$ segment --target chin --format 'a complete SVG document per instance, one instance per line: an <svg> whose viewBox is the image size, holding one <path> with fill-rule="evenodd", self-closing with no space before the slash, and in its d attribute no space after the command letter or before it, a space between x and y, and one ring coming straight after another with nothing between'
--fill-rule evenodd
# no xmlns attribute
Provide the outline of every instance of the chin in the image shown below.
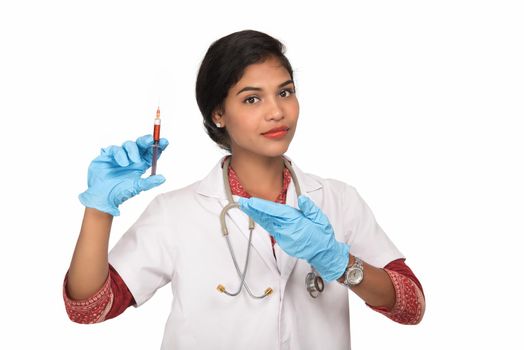
<svg viewBox="0 0 524 350"><path fill-rule="evenodd" d="M280 146L275 145L274 147L268 147L261 152L260 150L256 153L260 153L268 157L279 157L286 153L289 147L289 143L285 145L278 145Z"/></svg>
<svg viewBox="0 0 524 350"><path fill-rule="evenodd" d="M260 143L251 143L248 147L242 147L240 146L232 148L242 153L246 152L250 153L254 155L266 157L271 158L275 158L280 157L287 152L291 142L280 142L266 143L268 142Z"/></svg>

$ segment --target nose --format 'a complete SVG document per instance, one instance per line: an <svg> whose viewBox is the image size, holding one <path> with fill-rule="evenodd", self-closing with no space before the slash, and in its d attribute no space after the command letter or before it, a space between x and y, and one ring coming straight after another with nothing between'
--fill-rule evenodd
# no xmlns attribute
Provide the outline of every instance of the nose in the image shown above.
<svg viewBox="0 0 524 350"><path fill-rule="evenodd" d="M284 116L284 110L282 104L281 106L281 101L278 100L278 98L272 98L268 101L266 117L269 120L274 119L279 120L283 118Z"/></svg>

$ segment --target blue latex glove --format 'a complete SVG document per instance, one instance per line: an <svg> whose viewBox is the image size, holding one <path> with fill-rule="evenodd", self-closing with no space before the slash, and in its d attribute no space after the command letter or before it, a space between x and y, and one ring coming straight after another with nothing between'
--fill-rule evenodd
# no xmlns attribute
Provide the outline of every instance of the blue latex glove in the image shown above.
<svg viewBox="0 0 524 350"><path fill-rule="evenodd" d="M298 199L299 210L290 206L254 197L248 199L240 197L238 202L241 210L249 216L273 236L283 250L289 255L306 260L310 264L318 271L325 281L330 282L340 277L344 272L347 266L349 258L349 245L336 241L332 227L324 213L306 196L300 195Z"/></svg>
<svg viewBox="0 0 524 350"><path fill-rule="evenodd" d="M144 190L148 190L165 182L165 178L159 174L145 178L140 178L152 164L152 146L154 142L152 135L146 135L138 138L136 142L128 141L121 146L110 146L102 149L100 155L92 161L88 169L88 189L79 195L79 199L84 206L102 211L115 216L120 214L118 206L128 199ZM159 142L159 156L169 143L166 139L161 138Z"/></svg>

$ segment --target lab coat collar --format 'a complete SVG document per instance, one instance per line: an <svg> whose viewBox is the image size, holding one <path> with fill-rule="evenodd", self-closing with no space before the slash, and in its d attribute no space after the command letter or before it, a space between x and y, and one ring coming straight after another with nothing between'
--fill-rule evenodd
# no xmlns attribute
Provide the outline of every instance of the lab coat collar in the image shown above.
<svg viewBox="0 0 524 350"><path fill-rule="evenodd" d="M255 223L255 228L253 232L252 245L254 249L260 256L271 271L279 276L285 281L287 281L298 259L282 252L278 252L278 261L275 260L270 242L267 236L267 231L259 232L264 229ZM223 183L222 167L221 166L222 162L226 156L223 156L220 160L207 176L201 181L196 190L198 194L209 197L217 198L222 208L226 206L228 202ZM290 161L301 188L302 194L314 197L311 193L322 188L322 184L315 178L307 174L303 173L289 157L283 156ZM247 215L239 209L234 208L228 211L228 215L245 237L247 243L249 235ZM295 185L292 180L287 188L286 204L296 208L298 208ZM239 196L233 195L235 201Z"/></svg>

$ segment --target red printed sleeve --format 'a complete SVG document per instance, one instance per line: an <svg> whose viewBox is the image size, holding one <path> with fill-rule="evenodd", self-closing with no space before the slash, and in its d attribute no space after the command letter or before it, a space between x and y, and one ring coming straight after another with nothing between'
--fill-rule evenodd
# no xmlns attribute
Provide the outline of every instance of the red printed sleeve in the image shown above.
<svg viewBox="0 0 524 350"><path fill-rule="evenodd" d="M421 284L412 271L404 262L404 259L399 259L389 263L383 268L388 274L394 286L396 299L393 307L390 311L382 307L373 307L369 305L372 309L401 324L418 324L422 320L425 310L425 298Z"/></svg>
<svg viewBox="0 0 524 350"><path fill-rule="evenodd" d="M67 274L65 278L63 288L63 295L66 311L70 319L75 322L85 324L99 323L117 316L124 312L127 307L135 304L135 300L124 282L116 270L109 264L109 274L106 281L99 291L95 293L92 297L82 300L73 300L68 297L66 288L67 284Z"/></svg>

